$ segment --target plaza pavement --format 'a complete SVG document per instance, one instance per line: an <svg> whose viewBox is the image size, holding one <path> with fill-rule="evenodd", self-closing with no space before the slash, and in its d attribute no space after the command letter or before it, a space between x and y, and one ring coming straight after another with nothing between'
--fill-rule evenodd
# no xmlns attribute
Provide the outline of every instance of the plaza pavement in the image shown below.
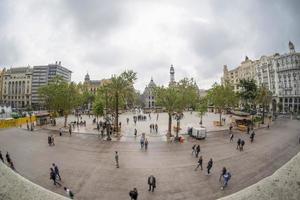
<svg viewBox="0 0 300 200"><path fill-rule="evenodd" d="M99 140L95 135L81 134L75 134L71 137L66 134L61 137L58 136L56 131L47 131L39 130L31 132L21 129L6 129L0 131L0 148L2 152L9 151L19 173L26 178L52 191L63 194L62 188L56 188L49 179L49 169L53 161L59 166L63 180L63 184L75 191L76 199L129 199L128 193L133 187L137 187L139 192L139 199L215 199L238 191L268 176L294 156L300 149L297 140L300 132L299 121L279 120L269 129L262 129L256 132L255 142L251 145L247 134L236 132L234 142L230 144L227 132L219 132L211 133L206 140L200 141L188 138L183 144L150 141L148 152L140 150L138 141L129 142L110 142ZM191 148L192 144L200 144L204 162L204 170L210 156L214 161L212 175L206 176L204 172L194 170L198 160L191 155ZM220 170L224 165L233 174L227 189L223 191L220 190L220 185L218 181ZM153 193L148 193L147 188L147 177L151 174L157 177L157 190ZM244 152L240 152L235 149L237 137L245 138L246 143ZM120 168L116 170L114 160L114 153L117 149L120 153ZM55 147L49 147L47 141L47 134L55 134Z"/></svg>
<svg viewBox="0 0 300 200"><path fill-rule="evenodd" d="M146 121L138 121L135 126L133 119L134 113L128 112L120 115L119 121L122 125L120 141L134 141L134 130L136 127L139 137L143 132L147 136L150 141L166 141L167 127L168 121L168 117L167 113L159 113L158 121L156 120L157 114L155 113L151 113L151 118L150 120L148 114L144 114L148 117ZM213 121L219 121L219 114L210 113L206 113L203 117L203 126L207 127L207 132L216 131L228 130L231 120L229 115L222 115L222 118L226 119L224 126L218 127L213 125ZM178 134L186 134L188 126L200 127L199 123L200 119L196 112L191 113L189 112L185 112L184 117L180 122L181 130ZM93 116L82 115L82 121L86 120L87 126L75 126L75 129L72 131L76 133L87 134L99 134L96 128L96 124L92 124ZM68 128L64 128L64 117L56 118L57 126L47 125L42 128L52 130L57 130L61 127L63 131L68 132ZM150 124L158 124L158 133L150 133ZM77 118L73 115L69 115L68 122L77 121ZM172 120L172 128L176 126L177 126L176 120ZM129 124L127 124L126 119L129 118ZM99 118L99 122L100 120L104 121L103 118ZM175 133L173 129L172 129L174 135Z"/></svg>

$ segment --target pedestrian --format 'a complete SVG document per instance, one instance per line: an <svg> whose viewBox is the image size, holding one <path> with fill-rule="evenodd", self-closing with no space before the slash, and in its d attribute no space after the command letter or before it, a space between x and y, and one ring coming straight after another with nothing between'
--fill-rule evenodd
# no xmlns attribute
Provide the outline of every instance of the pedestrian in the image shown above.
<svg viewBox="0 0 300 200"><path fill-rule="evenodd" d="M227 171L226 167L223 167L219 178L219 182L221 182L221 178L225 175Z"/></svg>
<svg viewBox="0 0 300 200"><path fill-rule="evenodd" d="M233 132L232 131L232 127L233 128L232 124L230 123L229 129L229 133Z"/></svg>
<svg viewBox="0 0 300 200"><path fill-rule="evenodd" d="M231 133L230 140L230 142L232 142L234 137L233 133Z"/></svg>
<svg viewBox="0 0 300 200"><path fill-rule="evenodd" d="M15 169L12 159L9 164L10 168L15 171Z"/></svg>
<svg viewBox="0 0 300 200"><path fill-rule="evenodd" d="M48 145L51 146L51 136L48 136Z"/></svg>
<svg viewBox="0 0 300 200"><path fill-rule="evenodd" d="M115 151L115 156L116 168L119 168L119 158L118 151Z"/></svg>
<svg viewBox="0 0 300 200"><path fill-rule="evenodd" d="M74 197L74 195L72 191L66 187L64 187L64 189L65 191L68 196L69 197L71 198L69 199L73 199Z"/></svg>
<svg viewBox="0 0 300 200"><path fill-rule="evenodd" d="M60 127L59 131L59 135L62 136L62 129Z"/></svg>
<svg viewBox="0 0 300 200"><path fill-rule="evenodd" d="M144 146L144 138L142 136L140 140L141 148L142 150Z"/></svg>
<svg viewBox="0 0 300 200"><path fill-rule="evenodd" d="M241 140L240 151L244 151L243 150L245 144L245 141L243 140Z"/></svg>
<svg viewBox="0 0 300 200"><path fill-rule="evenodd" d="M11 160L9 153L7 151L6 156L6 160L8 164L12 161Z"/></svg>
<svg viewBox="0 0 300 200"><path fill-rule="evenodd" d="M254 129L252 133L251 133L250 138L251 144L253 142L255 134Z"/></svg>
<svg viewBox="0 0 300 200"><path fill-rule="evenodd" d="M159 116L159 112L158 114L157 112L156 121L158 121Z"/></svg>
<svg viewBox="0 0 300 200"><path fill-rule="evenodd" d="M241 141L240 137L237 142L237 146L236 149L240 149Z"/></svg>
<svg viewBox="0 0 300 200"><path fill-rule="evenodd" d="M129 196L131 197L131 200L137 200L138 196L138 192L136 188L135 188L129 192Z"/></svg>
<svg viewBox="0 0 300 200"><path fill-rule="evenodd" d="M196 149L196 156L197 158L200 152L200 145L198 145Z"/></svg>
<svg viewBox="0 0 300 200"><path fill-rule="evenodd" d="M57 166L57 164L56 166L54 162L52 165L55 173L56 175L59 179L61 182L61 178L59 170Z"/></svg>
<svg viewBox="0 0 300 200"><path fill-rule="evenodd" d="M207 166L207 175L210 175L210 171L213 165L213 161L211 157L210 159Z"/></svg>
<svg viewBox="0 0 300 200"><path fill-rule="evenodd" d="M61 185L60 183L56 181L56 175L54 170L52 169L54 168L50 168L50 180L53 180L53 184L56 185L62 186Z"/></svg>
<svg viewBox="0 0 300 200"><path fill-rule="evenodd" d="M126 120L127 122L127 126L129 123L129 118L127 118Z"/></svg>
<svg viewBox="0 0 300 200"><path fill-rule="evenodd" d="M247 134L251 133L250 132L250 126L248 124L247 129Z"/></svg>
<svg viewBox="0 0 300 200"><path fill-rule="evenodd" d="M203 161L202 156L199 157L197 168L196 166L195 171L196 171L200 166L202 171L203 169L202 165Z"/></svg>
<svg viewBox="0 0 300 200"><path fill-rule="evenodd" d="M29 132L29 127L28 120L26 120L27 125L27 129Z"/></svg>
<svg viewBox="0 0 300 200"><path fill-rule="evenodd" d="M69 133L71 137L72 132L72 128L70 124L69 129ZM78 126L78 123L77 124Z"/></svg>
<svg viewBox="0 0 300 200"><path fill-rule="evenodd" d="M152 124L149 125L150 131L151 134L152 132Z"/></svg>
<svg viewBox="0 0 300 200"><path fill-rule="evenodd" d="M51 143L54 147L55 146L54 139L53 135L51 135Z"/></svg>
<svg viewBox="0 0 300 200"><path fill-rule="evenodd" d="M145 142L145 150L147 150L148 146L148 141L146 137Z"/></svg>
<svg viewBox="0 0 300 200"><path fill-rule="evenodd" d="M150 191L154 192L154 188L156 187L156 178L152 175L148 177L148 183L149 187L148 191Z"/></svg>
<svg viewBox="0 0 300 200"><path fill-rule="evenodd" d="M158 126L159 125L155 124L155 132L158 133Z"/></svg>
<svg viewBox="0 0 300 200"><path fill-rule="evenodd" d="M192 156L195 152L196 155L196 145L193 145L192 148Z"/></svg>
<svg viewBox="0 0 300 200"><path fill-rule="evenodd" d="M226 186L227 188L228 183L231 178L231 173L229 172L225 173L223 176L224 182L222 188L221 186L222 191Z"/></svg>
<svg viewBox="0 0 300 200"><path fill-rule="evenodd" d="M137 129L135 127L134 132L135 139L137 136Z"/></svg>
<svg viewBox="0 0 300 200"><path fill-rule="evenodd" d="M4 161L3 156L1 150L0 152L0 159L4 164Z"/></svg>

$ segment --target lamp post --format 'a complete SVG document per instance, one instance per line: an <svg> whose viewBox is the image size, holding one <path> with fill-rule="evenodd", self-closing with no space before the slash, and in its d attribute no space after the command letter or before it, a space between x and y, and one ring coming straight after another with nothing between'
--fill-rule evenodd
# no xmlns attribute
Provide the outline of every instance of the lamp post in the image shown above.
<svg viewBox="0 0 300 200"><path fill-rule="evenodd" d="M174 114L174 116L177 122L176 135L175 139L178 140L179 138L179 134L178 136L179 132L180 124L180 120L181 120L183 116L182 113L178 113L178 112Z"/></svg>

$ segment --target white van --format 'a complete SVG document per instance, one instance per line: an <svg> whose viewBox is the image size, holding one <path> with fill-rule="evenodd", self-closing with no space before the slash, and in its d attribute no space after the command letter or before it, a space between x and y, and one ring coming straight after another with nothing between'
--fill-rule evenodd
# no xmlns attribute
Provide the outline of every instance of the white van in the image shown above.
<svg viewBox="0 0 300 200"><path fill-rule="evenodd" d="M205 139L207 135L207 132L205 127L188 127L188 130L187 131L189 135L196 138L197 139Z"/></svg>

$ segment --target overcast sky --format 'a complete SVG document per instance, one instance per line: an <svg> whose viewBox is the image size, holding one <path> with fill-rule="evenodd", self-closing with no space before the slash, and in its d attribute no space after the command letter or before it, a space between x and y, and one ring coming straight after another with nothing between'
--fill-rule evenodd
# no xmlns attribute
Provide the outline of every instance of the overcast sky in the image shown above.
<svg viewBox="0 0 300 200"><path fill-rule="evenodd" d="M87 71L92 79L108 78L113 74L119 73L126 69L131 69L137 72L138 78L136 85L136 89L143 90L152 77L157 84L166 84L169 80L169 65L174 64L176 80L185 77L195 77L199 88L208 88L216 81L220 81L224 64L228 65L229 69L236 67L246 55L251 59L257 59L262 55L269 55L276 52L283 53L288 51L288 41L291 40L296 45L296 52L300 47L300 0L254 0L250 1L230 0L223 1L209 0L205 1L197 0L91 0L0 0L0 66L5 67L47 64L62 60L62 65L73 71L72 80L77 82L82 81Z"/></svg>

